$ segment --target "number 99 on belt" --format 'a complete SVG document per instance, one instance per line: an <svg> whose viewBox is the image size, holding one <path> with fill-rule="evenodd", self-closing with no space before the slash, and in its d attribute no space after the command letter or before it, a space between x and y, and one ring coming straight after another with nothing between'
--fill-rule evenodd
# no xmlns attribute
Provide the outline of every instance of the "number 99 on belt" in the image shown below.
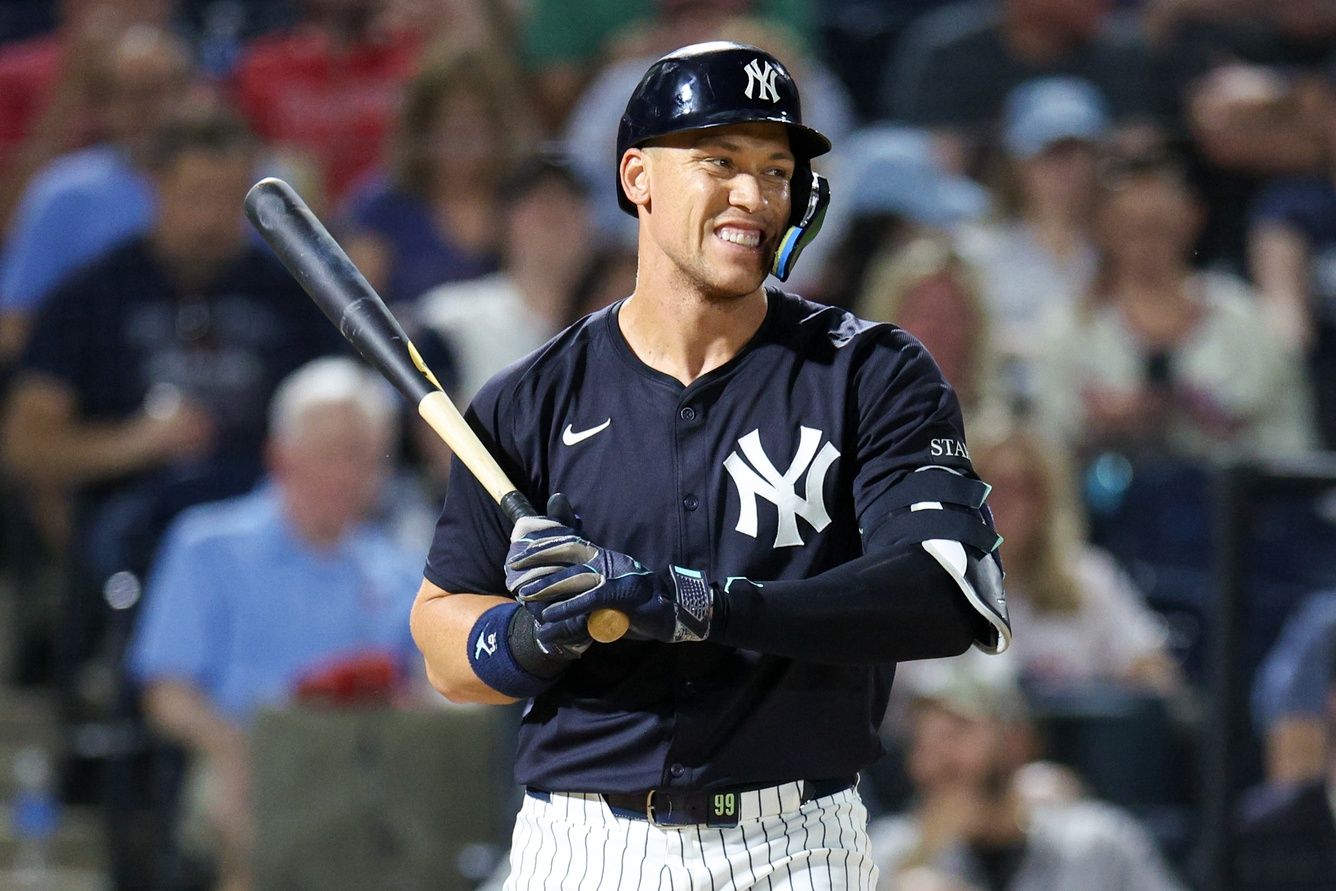
<svg viewBox="0 0 1336 891"><path fill-rule="evenodd" d="M717 822L722 825L737 825L738 813L737 793L733 792L725 792L713 794L710 815L711 819L707 825L713 825Z"/></svg>

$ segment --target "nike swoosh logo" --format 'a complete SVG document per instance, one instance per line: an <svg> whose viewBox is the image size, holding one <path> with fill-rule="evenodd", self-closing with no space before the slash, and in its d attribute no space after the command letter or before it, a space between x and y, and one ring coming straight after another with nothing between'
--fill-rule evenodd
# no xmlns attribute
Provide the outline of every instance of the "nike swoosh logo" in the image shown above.
<svg viewBox="0 0 1336 891"><path fill-rule="evenodd" d="M569 423L562 433L562 441L565 446L573 446L601 432L610 425L611 420L610 418L598 426L578 432L573 431L572 427Z"/></svg>

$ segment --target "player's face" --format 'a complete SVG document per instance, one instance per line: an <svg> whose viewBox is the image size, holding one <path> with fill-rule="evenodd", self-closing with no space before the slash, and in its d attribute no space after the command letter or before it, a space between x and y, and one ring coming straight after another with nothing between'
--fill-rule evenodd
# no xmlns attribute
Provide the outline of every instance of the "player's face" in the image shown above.
<svg viewBox="0 0 1336 891"><path fill-rule="evenodd" d="M796 166L784 124L749 123L673 135L646 152L650 194L649 213L646 220L652 240L697 289L708 296L720 298L744 296L757 291L766 276L790 215L790 183Z"/></svg>

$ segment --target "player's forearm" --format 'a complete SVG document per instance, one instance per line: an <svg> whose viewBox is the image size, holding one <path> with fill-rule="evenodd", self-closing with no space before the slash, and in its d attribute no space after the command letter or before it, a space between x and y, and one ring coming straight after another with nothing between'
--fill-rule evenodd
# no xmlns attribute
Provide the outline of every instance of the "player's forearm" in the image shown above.
<svg viewBox="0 0 1336 891"><path fill-rule="evenodd" d="M717 600L710 640L744 649L811 661L842 664L882 663L958 655L970 647L978 619L949 574L928 553L916 550L897 556L870 554L808 579L757 583L735 580Z"/></svg>
<svg viewBox="0 0 1336 891"><path fill-rule="evenodd" d="M428 680L436 690L452 702L465 703L506 704L517 700L490 687L474 673L468 658L469 635L481 616L493 607L514 601L499 596L449 593L425 579L412 609L411 628L414 639L423 656Z"/></svg>

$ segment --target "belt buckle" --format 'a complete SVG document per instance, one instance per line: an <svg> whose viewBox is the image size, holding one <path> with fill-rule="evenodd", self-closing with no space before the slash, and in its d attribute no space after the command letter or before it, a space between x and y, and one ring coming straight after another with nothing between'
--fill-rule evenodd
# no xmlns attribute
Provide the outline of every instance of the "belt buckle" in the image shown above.
<svg viewBox="0 0 1336 891"><path fill-rule="evenodd" d="M645 806L646 818L651 825L657 827L661 825L657 819L653 800L657 790L652 789L647 792Z"/></svg>

